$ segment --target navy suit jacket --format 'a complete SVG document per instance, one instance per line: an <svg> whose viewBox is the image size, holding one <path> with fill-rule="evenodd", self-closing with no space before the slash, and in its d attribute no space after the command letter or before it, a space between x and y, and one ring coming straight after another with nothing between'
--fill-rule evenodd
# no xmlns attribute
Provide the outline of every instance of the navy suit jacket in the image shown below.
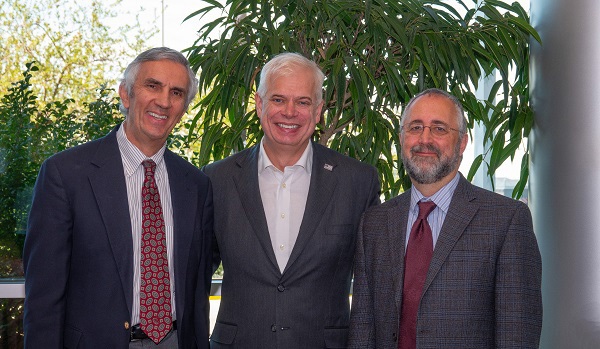
<svg viewBox="0 0 600 349"><path fill-rule="evenodd" d="M59 153L46 160L42 166L35 187L24 249L25 287L26 292L24 318L25 348L90 348L107 349L128 348L133 294L133 246L125 177L116 137L117 127L105 137ZM172 199L174 228L174 275L179 348L208 348L208 298L210 287L210 244L213 214L211 185L209 179L195 167L168 150L164 153Z"/></svg>
<svg viewBox="0 0 600 349"><path fill-rule="evenodd" d="M417 349L429 348L433 349L538 348L542 321L541 278L541 260L529 210L526 204L474 186L461 176L439 235L422 292L417 319ZM361 223L357 245L349 347L359 349L397 349L398 335L403 285L405 246L408 214L411 193L407 192L366 212Z"/></svg>
<svg viewBox="0 0 600 349"><path fill-rule="evenodd" d="M259 189L257 164L259 147L255 146L205 168L214 187L216 249L225 269L221 292L222 297L216 323L211 338L211 348L246 349L346 348L349 322L349 298L356 233L361 215L366 208L379 203L379 181L376 169L317 144L313 144L313 159L310 183L305 211L298 236L285 269L280 272L273 249Z"/></svg>

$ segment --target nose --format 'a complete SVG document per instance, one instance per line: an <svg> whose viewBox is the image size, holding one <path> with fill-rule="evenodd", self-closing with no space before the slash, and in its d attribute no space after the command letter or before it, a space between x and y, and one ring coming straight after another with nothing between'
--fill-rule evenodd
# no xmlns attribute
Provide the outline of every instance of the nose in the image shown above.
<svg viewBox="0 0 600 349"><path fill-rule="evenodd" d="M164 91L160 93L159 93L155 101L157 105L158 106L163 109L166 109L170 108L171 104L172 104L170 91Z"/></svg>
<svg viewBox="0 0 600 349"><path fill-rule="evenodd" d="M431 132L431 126L424 126L423 130L419 137L421 143L430 143L433 137L432 133Z"/></svg>
<svg viewBox="0 0 600 349"><path fill-rule="evenodd" d="M286 102L282 111L283 115L286 116L291 117L295 115L296 113L296 106L294 101L290 100L291 101Z"/></svg>

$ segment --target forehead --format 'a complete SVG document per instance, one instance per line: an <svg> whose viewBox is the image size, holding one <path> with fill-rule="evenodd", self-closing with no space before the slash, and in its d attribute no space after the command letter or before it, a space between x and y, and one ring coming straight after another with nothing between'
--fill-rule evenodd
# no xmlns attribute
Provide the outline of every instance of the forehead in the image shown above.
<svg viewBox="0 0 600 349"><path fill-rule="evenodd" d="M315 80L311 71L310 68L299 66L295 66L286 72L275 73L270 76L270 81L268 95L277 95L294 97L299 98L304 97L313 98Z"/></svg>
<svg viewBox="0 0 600 349"><path fill-rule="evenodd" d="M430 123L441 122L453 126L457 125L458 122L456 114L456 108L453 102L444 96L436 95L424 95L415 100L408 111L405 123L414 122L422 122L426 124Z"/></svg>
<svg viewBox="0 0 600 349"><path fill-rule="evenodd" d="M156 80L166 85L177 86L182 88L187 86L189 77L188 76L186 67L174 61L163 59L164 60L153 61L149 61L141 63L136 79L137 81L141 82L150 79Z"/></svg>

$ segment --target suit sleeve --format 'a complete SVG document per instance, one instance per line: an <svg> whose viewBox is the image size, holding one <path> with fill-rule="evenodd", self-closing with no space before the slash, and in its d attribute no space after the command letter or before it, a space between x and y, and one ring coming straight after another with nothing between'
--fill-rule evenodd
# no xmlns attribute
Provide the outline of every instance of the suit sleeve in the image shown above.
<svg viewBox="0 0 600 349"><path fill-rule="evenodd" d="M354 278L349 336L348 345L348 349L375 349L374 326L374 320L373 295L369 285L366 269L366 260L364 235L364 225L365 215L363 215L358 231L354 269Z"/></svg>
<svg viewBox="0 0 600 349"><path fill-rule="evenodd" d="M373 308L372 294L369 289L369 285L366 273L366 262L364 234L364 226L365 214L363 214L357 234L357 239L354 260L354 281L353 285L351 315L348 346L350 348L358 348L365 349L375 348ZM369 196L367 204L367 208L380 204L380 183L377 170L373 167L369 177Z"/></svg>
<svg viewBox="0 0 600 349"><path fill-rule="evenodd" d="M212 267L211 275L214 274L219 267L221 262L219 246L218 245L216 236L213 228L212 230L211 228L211 242L212 250L211 248L212 259L212 263L211 267ZM201 171L208 175L210 178L210 171L207 171L208 169L206 165L202 167L201 166ZM211 205L212 203L212 194L211 196Z"/></svg>
<svg viewBox="0 0 600 349"><path fill-rule="evenodd" d="M213 229L211 239L212 252L211 250L212 256L211 275L215 273L219 267L221 262L220 251L215 233Z"/></svg>
<svg viewBox="0 0 600 349"><path fill-rule="evenodd" d="M62 348L65 318L65 310L66 290L69 273L69 266L71 257L72 231L73 222L69 203L61 176L54 162L46 161L42 166L34 188L33 200L30 212L23 254L23 259L25 274L24 340L25 348Z"/></svg>
<svg viewBox="0 0 600 349"><path fill-rule="evenodd" d="M372 173L371 177L370 190L369 189L370 195L371 195L369 200L368 207L374 206L380 204L381 202L380 196L381 194L381 188L378 173L377 171L374 167Z"/></svg>
<svg viewBox="0 0 600 349"><path fill-rule="evenodd" d="M541 331L542 315L541 282L541 257L533 230L531 215L527 207L522 203L518 203L518 207L514 215L499 256L496 273L496 298L495 302L496 310L496 348L538 348Z"/></svg>
<svg viewBox="0 0 600 349"><path fill-rule="evenodd" d="M212 187L209 182L206 192L200 195L204 197L204 201L199 207L203 210L200 212L201 220L201 232L196 232L202 236L202 249L200 259L200 264L199 273L195 303L197 307L194 312L197 331L196 340L199 347L208 348L209 342L208 334L210 327L210 323L209 319L210 313L210 307L209 303L212 275L212 254L211 250L212 246L213 228L213 206Z"/></svg>

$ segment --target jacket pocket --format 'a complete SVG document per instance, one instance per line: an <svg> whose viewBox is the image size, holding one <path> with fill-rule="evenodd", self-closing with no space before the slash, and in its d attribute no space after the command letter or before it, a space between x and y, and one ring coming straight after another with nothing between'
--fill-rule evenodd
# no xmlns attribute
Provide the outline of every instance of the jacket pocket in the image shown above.
<svg viewBox="0 0 600 349"><path fill-rule="evenodd" d="M216 322L210 339L217 343L229 345L233 343L235 339L237 331L237 325L220 322Z"/></svg>

